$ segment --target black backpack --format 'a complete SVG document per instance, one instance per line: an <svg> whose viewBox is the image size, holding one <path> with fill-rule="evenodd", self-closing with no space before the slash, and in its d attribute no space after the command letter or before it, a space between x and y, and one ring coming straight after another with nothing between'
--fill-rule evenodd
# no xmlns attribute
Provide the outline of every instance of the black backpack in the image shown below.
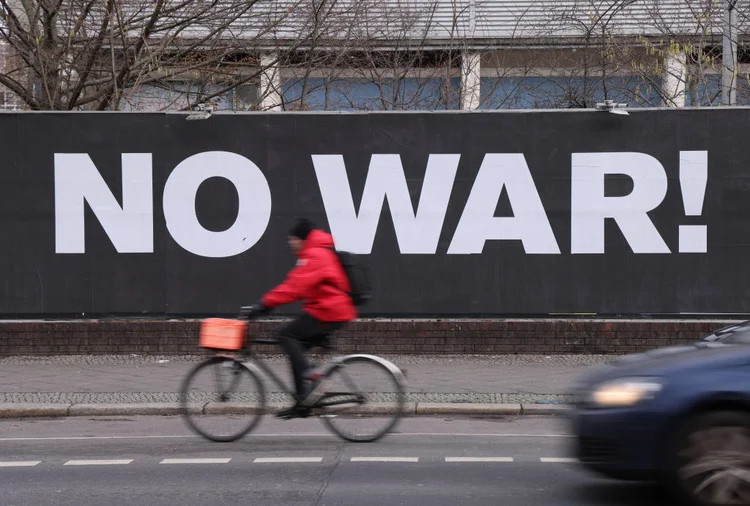
<svg viewBox="0 0 750 506"><path fill-rule="evenodd" d="M348 294L351 298L355 306L361 306L368 302L372 297L372 287L368 267L364 260L363 256L349 252L332 249L338 258L350 283L351 290Z"/></svg>

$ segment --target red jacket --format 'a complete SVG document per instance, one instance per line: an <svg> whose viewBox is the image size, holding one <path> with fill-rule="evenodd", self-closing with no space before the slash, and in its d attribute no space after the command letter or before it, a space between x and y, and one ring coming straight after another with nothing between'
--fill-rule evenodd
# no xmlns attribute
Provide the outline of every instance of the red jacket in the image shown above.
<svg viewBox="0 0 750 506"><path fill-rule="evenodd" d="M332 236L320 230L312 230L304 242L301 250L298 254L297 266L291 270L284 281L261 299L262 304L269 308L295 302L304 298L303 310L318 320L329 322L345 322L353 320L357 317L357 312L349 295L350 285L347 277L336 255L331 249L334 245Z"/></svg>

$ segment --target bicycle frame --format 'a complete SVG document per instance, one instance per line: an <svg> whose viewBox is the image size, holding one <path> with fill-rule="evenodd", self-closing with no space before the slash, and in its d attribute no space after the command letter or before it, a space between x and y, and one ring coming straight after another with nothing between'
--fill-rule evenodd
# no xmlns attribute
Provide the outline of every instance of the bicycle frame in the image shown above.
<svg viewBox="0 0 750 506"><path fill-rule="evenodd" d="M264 374L284 392L293 397L295 396L294 392L287 385L249 346L251 344L272 344L279 345L278 341L274 339L267 339L253 338L249 333L242 349L238 351L241 356L240 361L255 373ZM343 394L336 394L328 393L323 395L309 406L312 408L321 408L347 404L351 404L351 400L343 400L332 402L322 402L325 397L338 396ZM328 361L324 377L328 377L331 373L340 367L340 362L350 355L345 355ZM346 374L344 374L345 380L353 390L357 391L357 388ZM217 356L227 356L237 359L239 358L230 354L221 353L217 353ZM361 404L361 394L357 394L358 403ZM324 351L323 355L330 355L332 354ZM354 395L349 391L347 395Z"/></svg>
<svg viewBox="0 0 750 506"><path fill-rule="evenodd" d="M237 352L241 355L240 361L255 373L264 374L284 392L294 398L296 394L287 385L251 348L251 344L266 344L279 345L279 340L273 339L253 338L248 327L247 334L242 349ZM385 367L392 373L399 384L404 385L406 381L406 377L403 371L393 363L376 355L364 354L335 355L330 352L330 348L323 347L323 355L334 358L327 360L324 378L329 377L332 373L340 368L342 363L349 359L362 358L372 360L379 363ZM326 397L330 397L346 395L354 395L351 391L345 394L328 392L323 394L315 401L307 406L311 408L322 408L345 404L351 404L350 400L323 402ZM342 373L344 380L352 390L356 393L357 403L362 404L364 396L359 391L357 387L346 373ZM238 359L230 353L217 353L216 356L225 356ZM248 318L240 316L247 321Z"/></svg>
<svg viewBox="0 0 750 506"><path fill-rule="evenodd" d="M293 389L287 386L281 374L277 374L254 348L253 344L281 344L279 340L258 338L251 335L250 328L245 327L243 343L238 349L232 346L225 349L213 348L208 358L195 366L182 382L180 404L188 424L192 429L204 437L214 441L233 441L243 436L255 427L260 419L259 415L268 414L266 403L269 391L263 386L264 376L279 387L279 391L296 398ZM405 402L405 372L389 361L376 355L362 354L337 354L333 346L323 343L322 355L327 356L319 369L322 373L321 381L314 381L312 390L302 402L311 415L319 417L336 434L346 440L354 442L364 442L375 441L390 431L402 415ZM234 413L235 405L229 404L226 409L200 396L195 400L201 404L197 411L189 405L189 396L195 389L191 387L193 379L201 370L214 372L219 390L207 390L220 395L218 403L231 401L230 396L239 385L242 371L251 374L253 384L259 388L261 411L251 409L248 424L234 432L214 432L202 427L203 415L222 415ZM364 364L365 372L384 368L394 390L385 391L394 393L395 399L388 398L382 406L375 398L371 410L367 405L370 391L377 392L382 390L358 387L359 367L349 370L349 365ZM362 433L350 432L348 415L353 416L352 420L372 414L380 428ZM232 369L230 383L225 389L222 370L228 367ZM363 387L370 385L369 377L367 373L362 377ZM340 405L344 410L329 409ZM243 400L237 407L243 407ZM224 345L218 341L217 346Z"/></svg>

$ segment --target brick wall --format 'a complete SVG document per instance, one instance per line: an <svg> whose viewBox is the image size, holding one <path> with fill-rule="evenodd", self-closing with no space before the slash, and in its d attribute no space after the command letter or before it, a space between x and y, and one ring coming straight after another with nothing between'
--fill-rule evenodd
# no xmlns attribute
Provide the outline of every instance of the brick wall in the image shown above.
<svg viewBox="0 0 750 506"><path fill-rule="evenodd" d="M733 322L729 321L619 320L542 319L538 320L363 320L352 323L336 337L339 352L361 352L391 354L618 354L637 352L664 346L688 343ZM23 355L152 353L180 354L197 352L199 322L195 320L113 320L40 321L0 321L0 356ZM260 337L270 337L281 322L277 321L252 322L253 331ZM258 351L280 351L275 347L263 346Z"/></svg>

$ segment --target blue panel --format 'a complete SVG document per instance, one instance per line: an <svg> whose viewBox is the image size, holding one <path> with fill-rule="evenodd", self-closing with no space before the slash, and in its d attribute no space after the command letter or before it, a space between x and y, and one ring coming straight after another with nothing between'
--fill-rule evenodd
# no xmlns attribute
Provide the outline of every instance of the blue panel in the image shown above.
<svg viewBox="0 0 750 506"><path fill-rule="evenodd" d="M660 82L645 82L640 76L609 76L604 79L600 77L591 77L587 78L566 76L527 76L519 77L481 78L481 109L573 108L592 107L598 102L608 99L614 100L619 103L627 103L629 107L651 107L661 105L661 100L657 87Z"/></svg>
<svg viewBox="0 0 750 506"><path fill-rule="evenodd" d="M329 81L323 78L308 78L304 79L286 81L283 86L283 95L286 109L325 110L339 110L343 111L362 110L421 110L458 109L460 80L453 77L446 87L446 80L437 78L419 78L385 79L380 82L362 79L340 79ZM304 91L304 106L300 103Z"/></svg>

